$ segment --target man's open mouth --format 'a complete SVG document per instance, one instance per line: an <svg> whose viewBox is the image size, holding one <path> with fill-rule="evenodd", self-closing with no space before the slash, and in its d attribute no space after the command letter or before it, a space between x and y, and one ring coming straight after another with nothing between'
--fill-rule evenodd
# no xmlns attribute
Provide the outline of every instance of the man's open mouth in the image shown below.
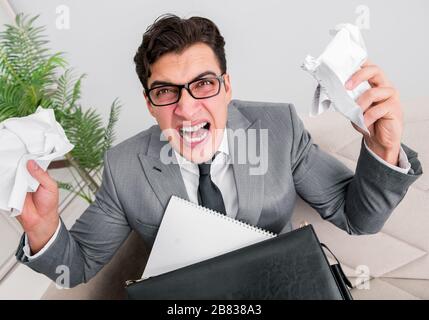
<svg viewBox="0 0 429 320"><path fill-rule="evenodd" d="M185 142L192 145L196 145L198 143L202 141L208 136L210 127L210 123L206 121L204 121L197 124L191 126L189 125L185 125L181 127L178 128L179 133Z"/></svg>

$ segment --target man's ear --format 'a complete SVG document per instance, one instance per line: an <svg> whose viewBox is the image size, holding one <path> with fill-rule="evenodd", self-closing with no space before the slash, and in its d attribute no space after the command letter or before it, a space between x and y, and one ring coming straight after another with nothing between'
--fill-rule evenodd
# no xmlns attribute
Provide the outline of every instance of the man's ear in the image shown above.
<svg viewBox="0 0 429 320"><path fill-rule="evenodd" d="M145 94L145 90L143 90L143 94L145 99L148 110L153 117L155 117L154 112L154 108L151 103L146 93Z"/></svg>
<svg viewBox="0 0 429 320"><path fill-rule="evenodd" d="M228 102L230 102L232 97L232 89L230 79L230 75L227 73L225 73L224 78L224 85L226 93L226 98Z"/></svg>

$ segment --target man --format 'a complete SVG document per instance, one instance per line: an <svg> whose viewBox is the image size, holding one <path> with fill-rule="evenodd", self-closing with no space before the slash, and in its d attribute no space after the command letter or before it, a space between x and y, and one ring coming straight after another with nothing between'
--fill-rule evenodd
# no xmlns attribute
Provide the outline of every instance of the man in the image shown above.
<svg viewBox="0 0 429 320"><path fill-rule="evenodd" d="M154 240L165 209L171 196L175 195L213 209L232 217L277 233L290 231L292 227L290 222L297 194L319 212L322 217L350 234L372 234L380 230L393 210L403 198L408 188L423 172L415 152L401 144L402 127L402 113L398 93L377 66L367 63L347 82L347 88L351 89L368 80L372 87L357 100L364 112L365 122L372 135L363 138L360 156L355 174L315 146L291 104L273 104L237 101L232 99L231 79L227 72L223 38L211 20L198 17L183 19L169 14L157 20L146 32L135 57L136 71L142 83L147 107L158 124L123 142L106 152L102 185L94 201L68 232L58 215L58 189L54 180L32 162L28 162L28 171L41 183L36 193L28 193L22 215L18 217L25 231L16 258L33 269L55 279L57 266L64 265L70 268L70 285L74 286L91 278L107 263L132 230L140 234L150 249ZM234 132L244 131L248 148L266 151L265 170L253 175L249 161L237 162ZM244 145L240 140L237 150ZM252 146L253 141L260 146Z"/></svg>

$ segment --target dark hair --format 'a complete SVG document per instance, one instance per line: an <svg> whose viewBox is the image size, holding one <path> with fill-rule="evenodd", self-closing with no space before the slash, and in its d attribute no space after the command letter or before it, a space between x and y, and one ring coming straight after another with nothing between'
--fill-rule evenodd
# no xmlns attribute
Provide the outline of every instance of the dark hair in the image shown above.
<svg viewBox="0 0 429 320"><path fill-rule="evenodd" d="M134 61L136 65L136 72L145 90L148 90L148 79L151 75L150 65L154 63L164 54L172 52L180 54L183 50L196 43L205 43L212 49L218 61L222 73L226 73L225 42L216 25L209 19L195 16L188 19L184 19L172 14L168 14L158 17L152 25L148 27L143 36L143 40L134 57Z"/></svg>

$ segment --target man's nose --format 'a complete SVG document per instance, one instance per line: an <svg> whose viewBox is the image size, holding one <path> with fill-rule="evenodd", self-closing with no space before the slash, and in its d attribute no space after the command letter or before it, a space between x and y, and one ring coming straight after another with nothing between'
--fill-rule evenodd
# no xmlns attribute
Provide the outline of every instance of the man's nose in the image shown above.
<svg viewBox="0 0 429 320"><path fill-rule="evenodd" d="M200 109L199 105L198 100L194 99L190 94L184 87L182 91L180 100L177 102L177 106L175 109L175 114L186 119L193 119L193 115L197 113Z"/></svg>

